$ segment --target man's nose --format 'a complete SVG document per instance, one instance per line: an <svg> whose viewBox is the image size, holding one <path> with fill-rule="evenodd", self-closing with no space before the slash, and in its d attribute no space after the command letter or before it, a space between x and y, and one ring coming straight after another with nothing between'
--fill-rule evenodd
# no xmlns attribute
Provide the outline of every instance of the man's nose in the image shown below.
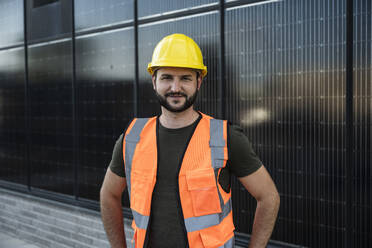
<svg viewBox="0 0 372 248"><path fill-rule="evenodd" d="M172 83L171 87L171 91L176 92L180 91L181 87L181 84L179 80L178 79L174 79L174 81Z"/></svg>

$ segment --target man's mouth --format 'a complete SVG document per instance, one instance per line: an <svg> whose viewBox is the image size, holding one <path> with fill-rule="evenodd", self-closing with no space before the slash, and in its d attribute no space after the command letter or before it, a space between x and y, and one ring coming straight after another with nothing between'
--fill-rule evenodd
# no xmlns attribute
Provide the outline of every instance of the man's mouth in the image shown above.
<svg viewBox="0 0 372 248"><path fill-rule="evenodd" d="M169 93L164 95L167 97L175 97L173 98L187 97L186 95L181 93L182 94L171 94Z"/></svg>

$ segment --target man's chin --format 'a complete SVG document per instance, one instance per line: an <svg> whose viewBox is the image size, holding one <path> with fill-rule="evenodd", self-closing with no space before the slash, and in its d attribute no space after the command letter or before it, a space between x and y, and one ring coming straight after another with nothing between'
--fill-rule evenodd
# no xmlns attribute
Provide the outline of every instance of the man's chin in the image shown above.
<svg viewBox="0 0 372 248"><path fill-rule="evenodd" d="M185 106L177 107L176 107L169 105L165 106L162 107L164 107L169 111L171 112L178 113L182 112L186 110L184 107Z"/></svg>
<svg viewBox="0 0 372 248"><path fill-rule="evenodd" d="M175 103L177 104L166 102L169 104L167 104L170 108L179 109L183 108L185 105L185 103L184 102L180 103Z"/></svg>
<svg viewBox="0 0 372 248"><path fill-rule="evenodd" d="M175 113L179 113L184 111L188 109L193 106L186 106L186 103L180 104L182 105L178 105L170 104L168 101L167 104L161 104L162 106L163 107L169 111Z"/></svg>

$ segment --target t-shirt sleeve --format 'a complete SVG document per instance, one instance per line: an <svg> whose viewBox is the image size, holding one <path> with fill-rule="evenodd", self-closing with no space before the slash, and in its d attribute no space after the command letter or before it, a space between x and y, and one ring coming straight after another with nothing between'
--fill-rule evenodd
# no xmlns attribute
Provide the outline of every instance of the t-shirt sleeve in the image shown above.
<svg viewBox="0 0 372 248"><path fill-rule="evenodd" d="M262 166L262 162L254 151L251 143L247 137L244 133L242 128L235 125L231 125L229 129L229 157L227 166L232 174L233 174L237 177L242 177L247 176L251 174L257 170Z"/></svg>
<svg viewBox="0 0 372 248"><path fill-rule="evenodd" d="M121 177L125 177L124 163L123 154L123 134L121 134L119 138L118 138L116 142L113 150L111 162L110 161L109 168L110 168L112 172Z"/></svg>

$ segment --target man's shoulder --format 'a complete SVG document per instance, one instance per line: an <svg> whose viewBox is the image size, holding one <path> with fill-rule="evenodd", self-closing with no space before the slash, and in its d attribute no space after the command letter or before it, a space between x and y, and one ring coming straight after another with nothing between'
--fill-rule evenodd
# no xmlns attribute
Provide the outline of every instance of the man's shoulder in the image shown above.
<svg viewBox="0 0 372 248"><path fill-rule="evenodd" d="M231 132L235 134L241 135L245 135L244 132L243 128L240 125L229 123L230 131Z"/></svg>
<svg viewBox="0 0 372 248"><path fill-rule="evenodd" d="M237 147L241 146L246 147L246 146L251 147L252 145L250 139L245 132L243 128L239 125L230 123L228 126L228 136L230 147L232 143L234 147L239 146Z"/></svg>

